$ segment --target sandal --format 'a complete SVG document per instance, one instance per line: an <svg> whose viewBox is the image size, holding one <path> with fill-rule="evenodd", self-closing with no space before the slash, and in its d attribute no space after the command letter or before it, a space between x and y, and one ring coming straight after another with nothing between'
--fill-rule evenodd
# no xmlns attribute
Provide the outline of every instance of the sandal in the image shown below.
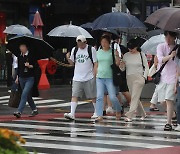
<svg viewBox="0 0 180 154"><path fill-rule="evenodd" d="M155 108L151 108L148 110L153 111L159 111L159 110L156 106Z"/></svg>
<svg viewBox="0 0 180 154"><path fill-rule="evenodd" d="M132 119L130 118L125 118L125 122L132 122Z"/></svg>
<svg viewBox="0 0 180 154"><path fill-rule="evenodd" d="M147 115L143 116L139 119L143 121L147 118Z"/></svg>
<svg viewBox="0 0 180 154"><path fill-rule="evenodd" d="M164 128L164 131L172 131L172 126L170 124L166 124Z"/></svg>

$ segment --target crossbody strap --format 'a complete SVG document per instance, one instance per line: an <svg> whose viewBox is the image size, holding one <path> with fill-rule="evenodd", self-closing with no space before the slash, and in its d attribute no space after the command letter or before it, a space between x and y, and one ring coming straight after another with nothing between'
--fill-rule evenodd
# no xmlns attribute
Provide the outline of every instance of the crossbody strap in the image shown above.
<svg viewBox="0 0 180 154"><path fill-rule="evenodd" d="M165 62L158 71L160 74L164 68L169 61L169 60ZM179 45L178 43L169 54L170 56L172 52L176 50L178 50L176 49L180 46Z"/></svg>
<svg viewBox="0 0 180 154"><path fill-rule="evenodd" d="M143 60L142 53L140 52L141 59L143 70L145 71L144 61Z"/></svg>

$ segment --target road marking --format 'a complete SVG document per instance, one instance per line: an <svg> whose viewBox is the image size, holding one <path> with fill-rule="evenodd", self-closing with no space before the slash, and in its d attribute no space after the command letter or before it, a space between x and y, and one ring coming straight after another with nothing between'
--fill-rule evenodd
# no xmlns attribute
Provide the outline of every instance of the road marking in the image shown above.
<svg viewBox="0 0 180 154"><path fill-rule="evenodd" d="M59 127L51 126L37 125L23 124L6 123L0 123L0 126L4 127L8 127L23 128L35 129L39 129L43 130L41 129L48 130L55 130L60 131L58 130L65 131L72 131L72 129L68 127ZM86 129L76 128L76 131L87 131L96 130L94 129Z"/></svg>
<svg viewBox="0 0 180 154"><path fill-rule="evenodd" d="M153 149L158 148L172 147L173 146L165 145L164 145L144 143L134 142L136 143L125 141L120 141L116 142L118 141L104 140L99 140L95 138L96 139L88 138L89 139L78 138L80 137L76 138L60 137L45 135L33 135L29 136L22 136L23 138L28 139L34 139L43 140L56 141L73 142L87 143L96 144L114 145L120 146L124 146L137 147Z"/></svg>
<svg viewBox="0 0 180 154"><path fill-rule="evenodd" d="M56 104L50 105L39 106L37 107L43 108L47 108L48 107L53 108L60 107L64 107L71 106L71 102L67 102L69 103ZM78 101L78 105L81 105L89 103L89 102L80 101L79 103Z"/></svg>
<svg viewBox="0 0 180 154"><path fill-rule="evenodd" d="M107 148L101 148L95 147L83 146L71 145L59 144L61 143L57 144L44 143L36 142L26 142L26 144L22 146L29 147L34 147L45 148L52 149L56 149L75 150L81 151L94 152L105 152L118 151L122 151L120 150L113 149Z"/></svg>

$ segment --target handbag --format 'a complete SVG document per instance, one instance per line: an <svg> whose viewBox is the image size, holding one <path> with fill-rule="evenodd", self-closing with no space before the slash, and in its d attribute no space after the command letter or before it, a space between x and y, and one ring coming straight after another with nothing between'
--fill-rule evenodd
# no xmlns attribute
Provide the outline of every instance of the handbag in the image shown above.
<svg viewBox="0 0 180 154"><path fill-rule="evenodd" d="M10 96L10 98L8 104L9 107L18 108L21 98L21 91L19 90L15 91L11 91Z"/></svg>
<svg viewBox="0 0 180 154"><path fill-rule="evenodd" d="M114 49L114 45L112 45L112 54L113 64L111 65L113 77L113 84L116 86L120 86L122 84L123 80L122 72L116 64L115 60Z"/></svg>
<svg viewBox="0 0 180 154"><path fill-rule="evenodd" d="M149 72L148 76L151 77L155 74L157 70L154 64L153 64L150 69Z"/></svg>
<svg viewBox="0 0 180 154"><path fill-rule="evenodd" d="M145 72L145 68L143 60L142 53L140 51L141 61L142 61L143 73ZM145 78L145 84L149 83L148 82L147 78L146 80Z"/></svg>
<svg viewBox="0 0 180 154"><path fill-rule="evenodd" d="M152 76L152 80L156 85L159 84L161 77L161 73L164 68L168 62L167 60L156 73ZM170 55L173 51L178 50L176 49L180 46L178 45L177 44L169 54Z"/></svg>

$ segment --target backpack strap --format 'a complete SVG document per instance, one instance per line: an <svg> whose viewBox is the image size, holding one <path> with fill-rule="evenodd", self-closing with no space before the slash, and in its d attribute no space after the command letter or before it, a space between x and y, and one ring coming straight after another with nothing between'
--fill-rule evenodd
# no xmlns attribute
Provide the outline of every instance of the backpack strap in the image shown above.
<svg viewBox="0 0 180 154"><path fill-rule="evenodd" d="M92 56L92 46L88 45L88 51L89 57L92 63L94 64Z"/></svg>
<svg viewBox="0 0 180 154"><path fill-rule="evenodd" d="M92 46L88 45L88 54L90 59L93 64L94 64L92 56ZM74 50L74 64L76 61L76 56L78 49L77 45Z"/></svg>
<svg viewBox="0 0 180 154"><path fill-rule="evenodd" d="M74 64L76 61L76 56L78 49L77 45L74 50Z"/></svg>

